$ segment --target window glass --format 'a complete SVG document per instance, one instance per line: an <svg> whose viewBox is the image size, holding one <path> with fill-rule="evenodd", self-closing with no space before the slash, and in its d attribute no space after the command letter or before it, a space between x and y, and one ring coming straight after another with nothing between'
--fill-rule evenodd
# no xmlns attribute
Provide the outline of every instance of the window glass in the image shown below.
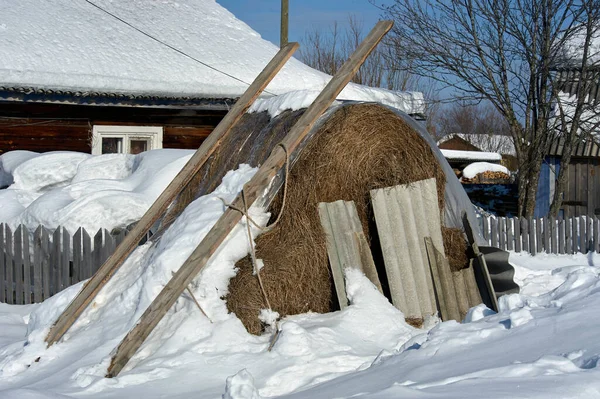
<svg viewBox="0 0 600 399"><path fill-rule="evenodd" d="M147 151L149 147L149 139L144 139L136 138L130 140L130 151L128 151L132 154L138 154L142 152Z"/></svg>
<svg viewBox="0 0 600 399"><path fill-rule="evenodd" d="M123 139L121 138L109 137L103 137L102 140L102 152L103 154L112 153L122 153L123 151Z"/></svg>

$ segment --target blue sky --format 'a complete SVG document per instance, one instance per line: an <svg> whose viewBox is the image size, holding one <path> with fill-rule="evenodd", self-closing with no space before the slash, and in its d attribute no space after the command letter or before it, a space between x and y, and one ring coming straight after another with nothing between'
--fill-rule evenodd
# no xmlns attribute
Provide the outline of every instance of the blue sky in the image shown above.
<svg viewBox="0 0 600 399"><path fill-rule="evenodd" d="M307 30L320 29L324 31L334 22L345 23L349 15L356 15L363 21L365 33L375 24L380 17L381 12L367 0L289 0L289 41L301 41ZM220 4L250 26L264 38L278 45L280 28L280 0L216 0ZM377 4L391 4L393 0L376 0Z"/></svg>

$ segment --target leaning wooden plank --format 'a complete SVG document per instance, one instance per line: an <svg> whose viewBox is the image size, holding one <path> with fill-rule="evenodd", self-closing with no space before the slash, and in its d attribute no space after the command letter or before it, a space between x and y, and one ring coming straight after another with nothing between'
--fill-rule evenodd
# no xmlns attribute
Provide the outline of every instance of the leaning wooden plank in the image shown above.
<svg viewBox="0 0 600 399"><path fill-rule="evenodd" d="M60 316L51 328L46 340L49 346L60 339L71 326L128 257L151 227L163 214L173 200L196 173L206 162L254 101L297 49L299 43L290 43L282 48L257 77L213 131L202 144L192 157L157 199L113 253L88 282Z"/></svg>
<svg viewBox="0 0 600 399"><path fill-rule="evenodd" d="M117 376L123 368L148 336L186 288L203 268L231 231L242 218L242 214L232 208L228 208L189 257L146 310L135 327L127 334L116 350L107 372L107 377ZM273 152L243 189L246 204L249 208L263 194L286 162L286 153L294 152L319 118L327 109L345 86L354 76L367 57L393 25L392 21L380 21L336 74L296 123L281 143L287 151L280 149ZM234 207L241 210L244 205L241 193L233 202Z"/></svg>
<svg viewBox="0 0 600 399"><path fill-rule="evenodd" d="M450 267L447 260L444 256L434 245L431 237L425 237L425 243L430 262L434 284L436 289L437 297L440 308L440 314L443 321L452 320L461 321L452 274Z"/></svg>
<svg viewBox="0 0 600 399"><path fill-rule="evenodd" d="M466 282L464 278L464 274L460 271L452 272L453 276L453 280L456 294L456 298L458 306L459 316L459 322L464 319L470 307L469 305L469 301Z"/></svg>
<svg viewBox="0 0 600 399"><path fill-rule="evenodd" d="M467 294L469 301L469 307L472 307L482 303L482 299L475 279L473 264L473 259L471 259L469 267L460 271L464 274L463 275L467 290Z"/></svg>
<svg viewBox="0 0 600 399"><path fill-rule="evenodd" d="M344 280L346 268L356 268L371 276L375 271L376 286L379 282L370 251L365 255L360 236L364 237L363 229L354 202L341 200L330 203L319 203L319 214L322 226L326 234L327 250L334 283L339 304L341 309L347 307L348 303ZM363 257L366 262L363 266Z"/></svg>

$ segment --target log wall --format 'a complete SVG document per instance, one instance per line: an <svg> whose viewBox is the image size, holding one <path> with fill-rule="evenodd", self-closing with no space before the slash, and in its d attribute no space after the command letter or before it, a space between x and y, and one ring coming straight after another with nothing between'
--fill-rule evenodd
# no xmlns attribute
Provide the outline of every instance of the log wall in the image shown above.
<svg viewBox="0 0 600 399"><path fill-rule="evenodd" d="M0 102L0 154L13 150L27 150L39 152L62 150L85 152L91 152L91 134L93 125L120 125L163 126L163 148L173 148L194 149L199 147L202 142L226 114L226 110L206 110L183 108L158 108L96 106Z"/></svg>

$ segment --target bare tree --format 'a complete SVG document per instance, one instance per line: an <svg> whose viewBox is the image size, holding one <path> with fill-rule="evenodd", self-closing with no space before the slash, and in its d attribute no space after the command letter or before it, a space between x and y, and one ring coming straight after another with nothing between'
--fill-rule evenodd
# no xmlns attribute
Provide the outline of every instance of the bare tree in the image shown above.
<svg viewBox="0 0 600 399"><path fill-rule="evenodd" d="M419 91L423 93L426 103L427 128L431 132L435 130L434 117L439 106L435 85L428 79L417 76L411 72L410 61L406 61L397 52L397 42L385 41L378 46L361 67L353 79L355 83L397 91ZM307 32L300 50L300 58L305 64L333 76L364 38L365 34L361 20L351 14L343 28L336 21L326 32L316 29Z"/></svg>
<svg viewBox="0 0 600 399"><path fill-rule="evenodd" d="M510 135L509 127L504 117L492 106L486 103L472 104L461 102L456 102L443 107L438 117L436 123L440 126L438 130L442 136L454 133L462 133L470 135L477 135L482 136L482 140L487 136L493 136L497 135L508 136Z"/></svg>
<svg viewBox="0 0 600 399"><path fill-rule="evenodd" d="M519 165L519 214L531 217L535 208L538 181L542 161L557 133L551 121L554 114L558 91L553 84L553 68L557 53L577 25L596 5L597 1L549 0L396 0L384 13L395 22L391 39L397 42L397 54L405 60L411 60L411 73L436 80L445 86L454 88L461 98L473 100L487 100L505 119L514 142Z"/></svg>
<svg viewBox="0 0 600 399"><path fill-rule="evenodd" d="M564 144L563 151L561 155L561 165L555 186L555 190L550 208L550 214L556 217L561 207L568 174L568 168L571 158L573 148L581 141L593 139L593 132L597 130L600 123L600 116L598 104L597 89L600 82L600 54L598 50L598 43L593 43L594 39L598 40L599 32L600 4L596 2L583 2L584 10L576 21L575 28L566 34L566 41L559 50L556 70L565 69L567 73L559 73L559 79L556 79L554 86L556 95L555 116L552 126L559 132L559 137Z"/></svg>

